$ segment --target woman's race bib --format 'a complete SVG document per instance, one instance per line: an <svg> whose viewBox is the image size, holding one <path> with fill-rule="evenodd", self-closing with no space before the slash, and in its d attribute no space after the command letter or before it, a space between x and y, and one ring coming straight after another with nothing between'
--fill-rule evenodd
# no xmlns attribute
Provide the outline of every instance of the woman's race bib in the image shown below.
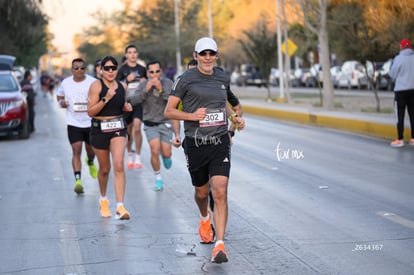
<svg viewBox="0 0 414 275"><path fill-rule="evenodd" d="M102 120L100 123L100 127L102 132L112 132L124 129L124 121L122 117L119 117L121 118L117 118L108 120Z"/></svg>

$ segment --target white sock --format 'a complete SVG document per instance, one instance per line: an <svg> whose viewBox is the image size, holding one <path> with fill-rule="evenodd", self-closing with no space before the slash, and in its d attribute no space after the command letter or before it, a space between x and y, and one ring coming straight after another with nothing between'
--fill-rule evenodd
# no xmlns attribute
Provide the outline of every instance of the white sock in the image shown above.
<svg viewBox="0 0 414 275"><path fill-rule="evenodd" d="M155 173L154 171L155 179L157 180L161 180L162 179L160 171L156 171Z"/></svg>
<svg viewBox="0 0 414 275"><path fill-rule="evenodd" d="M215 245L216 246L220 244L223 244L224 246L224 241L222 240L216 240Z"/></svg>
<svg viewBox="0 0 414 275"><path fill-rule="evenodd" d="M208 212L206 217L203 217L200 213L200 216L201 220L205 222L206 221L209 219L209 214Z"/></svg>
<svg viewBox="0 0 414 275"><path fill-rule="evenodd" d="M139 154L135 154L135 163L141 162L140 155Z"/></svg>
<svg viewBox="0 0 414 275"><path fill-rule="evenodd" d="M117 202L117 208L124 205L123 202Z"/></svg>
<svg viewBox="0 0 414 275"><path fill-rule="evenodd" d="M108 199L107 196L102 196L101 195L100 200L107 200Z"/></svg>

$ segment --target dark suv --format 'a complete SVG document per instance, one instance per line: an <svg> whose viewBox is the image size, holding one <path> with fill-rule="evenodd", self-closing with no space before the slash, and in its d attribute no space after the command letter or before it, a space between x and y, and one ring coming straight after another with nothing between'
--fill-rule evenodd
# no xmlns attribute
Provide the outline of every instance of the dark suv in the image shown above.
<svg viewBox="0 0 414 275"><path fill-rule="evenodd" d="M15 57L7 55L0 55L0 135L16 133L18 134L20 138L25 139L30 135L28 118L29 118L26 98L25 94L21 92L21 87L13 72L13 68Z"/></svg>
<svg viewBox="0 0 414 275"><path fill-rule="evenodd" d="M240 75L236 82L237 85L240 86L254 85L260 87L262 86L267 87L267 83L266 80L260 72L258 67L252 64L242 64L240 67Z"/></svg>

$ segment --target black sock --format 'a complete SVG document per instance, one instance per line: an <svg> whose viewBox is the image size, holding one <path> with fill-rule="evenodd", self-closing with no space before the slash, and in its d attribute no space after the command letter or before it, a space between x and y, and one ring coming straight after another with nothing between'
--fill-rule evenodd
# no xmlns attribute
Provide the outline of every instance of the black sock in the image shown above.
<svg viewBox="0 0 414 275"><path fill-rule="evenodd" d="M74 173L76 181L77 180L81 178L81 172L79 171L75 172Z"/></svg>
<svg viewBox="0 0 414 275"><path fill-rule="evenodd" d="M92 165L93 165L94 160L93 156L91 159L88 155L87 159L89 160L87 162L89 166Z"/></svg>

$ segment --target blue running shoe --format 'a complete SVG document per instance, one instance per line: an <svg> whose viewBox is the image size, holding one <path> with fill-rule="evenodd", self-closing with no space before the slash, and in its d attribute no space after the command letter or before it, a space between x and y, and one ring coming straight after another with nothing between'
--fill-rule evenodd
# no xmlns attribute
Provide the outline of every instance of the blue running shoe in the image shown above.
<svg viewBox="0 0 414 275"><path fill-rule="evenodd" d="M167 169L170 169L172 165L172 159L170 158L166 158L162 157L164 167Z"/></svg>
<svg viewBox="0 0 414 275"><path fill-rule="evenodd" d="M157 191L161 191L163 188L163 183L162 179L157 179L154 186L154 190Z"/></svg>

